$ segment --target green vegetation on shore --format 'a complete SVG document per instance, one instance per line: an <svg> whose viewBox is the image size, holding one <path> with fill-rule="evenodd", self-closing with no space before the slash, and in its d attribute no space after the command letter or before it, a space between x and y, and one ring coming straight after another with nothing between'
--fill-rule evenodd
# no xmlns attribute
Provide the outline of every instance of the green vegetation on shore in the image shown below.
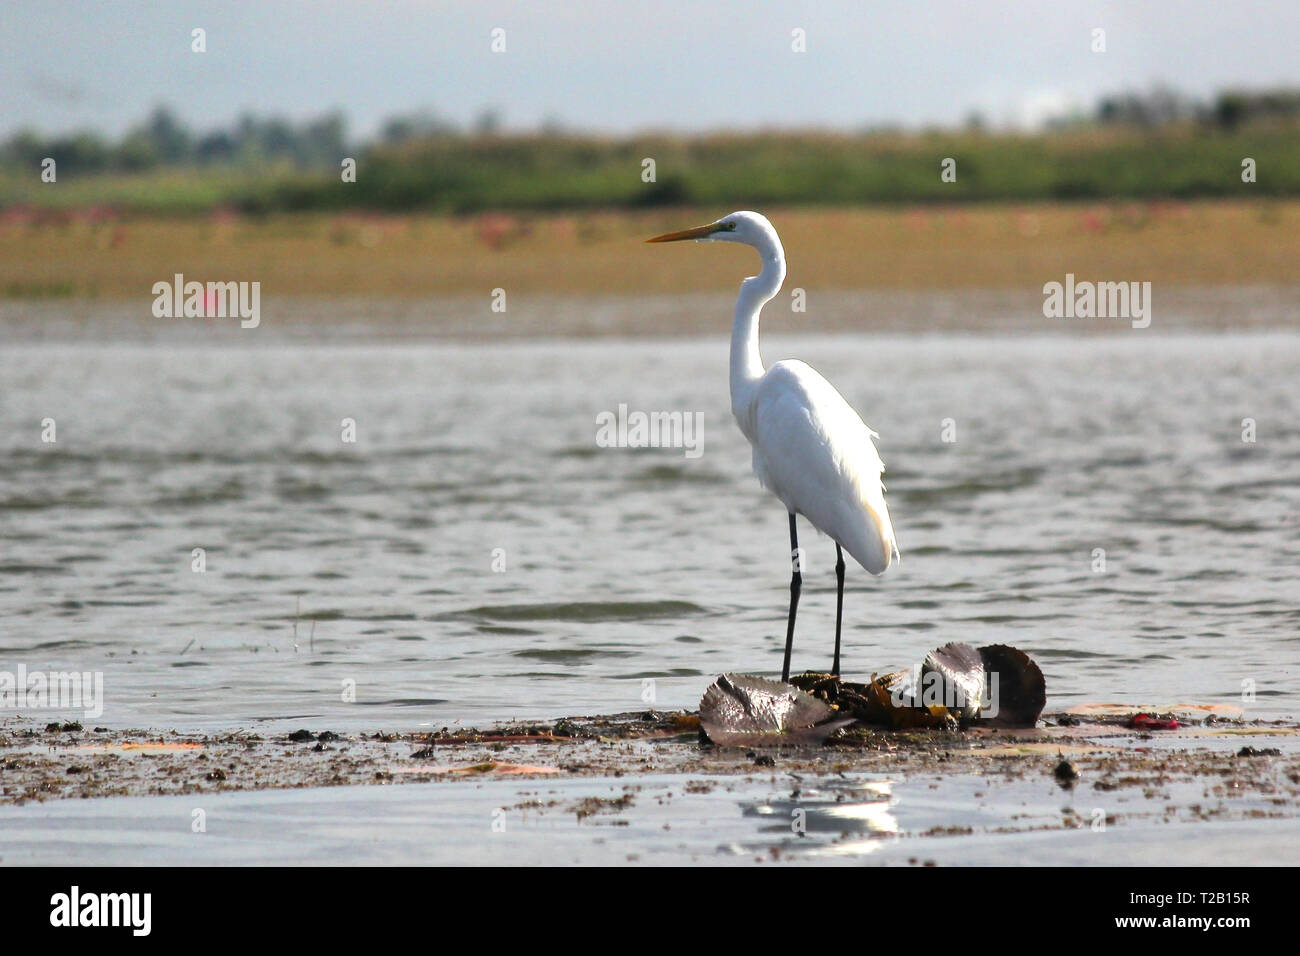
<svg viewBox="0 0 1300 956"><path fill-rule="evenodd" d="M250 186L235 202L249 211L354 207L394 210L417 208L461 212L489 209L554 209L602 206L852 204L1168 196L1178 198L1300 194L1300 126L1283 131L1206 135L1187 130L1151 136L1095 131L1040 137L964 134L836 136L830 134L717 136L695 139L656 138L610 141L555 136L542 138L441 139L375 152L360 170L356 184L340 184L337 176L296 177ZM1248 155L1269 174L1247 187L1241 180L1241 161ZM941 181L941 163L948 156L956 160L956 182ZM644 160L655 160L655 182L641 181Z"/></svg>
<svg viewBox="0 0 1300 956"><path fill-rule="evenodd" d="M228 167L109 172L82 177L62 174L56 184L40 183L37 169L22 175L10 166L0 180L5 205L21 203L54 208L101 205L152 213L192 213L227 206L249 213L340 209L419 210L460 213L493 209L536 210L687 205L750 206L1170 197L1177 198L1300 196L1300 127L1209 134L1189 128L1152 135L1098 129L1037 137L970 133L915 135L755 134L695 138L645 137L620 141L556 135L447 137L376 149L358 158L356 183L343 183L339 171L303 170L284 163L252 170ZM1259 181L1243 184L1241 163L1247 157L1255 159ZM956 182L941 182L941 163L948 156L956 160ZM642 182L644 159L655 161L655 182Z"/></svg>
<svg viewBox="0 0 1300 956"><path fill-rule="evenodd" d="M338 116L303 124L246 118L230 130L194 135L163 109L114 145L87 133L51 139L24 132L0 144L0 208L22 205L53 209L95 206L166 215L230 209L247 213L343 210L463 213L493 210L540 211L677 206L775 206L1129 199L1300 197L1300 94L1222 97L1211 109L1171 108L1165 100L1117 99L1101 103L1095 116L1037 134L991 132L975 126L963 130L921 133L792 131L686 136L648 134L618 139L564 132L502 133L489 123L467 132L433 121L392 121L371 144L350 144ZM57 183L42 182L40 165L48 156L57 162ZM940 177L945 158L955 159L955 181ZM1256 182L1243 182L1243 160L1255 162ZM343 181L346 159L356 160L356 182ZM653 179L645 174L647 159L654 162Z"/></svg>

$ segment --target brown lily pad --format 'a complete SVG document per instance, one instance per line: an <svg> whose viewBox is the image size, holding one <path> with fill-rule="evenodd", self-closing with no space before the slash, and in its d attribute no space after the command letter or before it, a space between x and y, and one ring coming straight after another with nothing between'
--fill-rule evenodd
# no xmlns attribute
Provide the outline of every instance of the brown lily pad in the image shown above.
<svg viewBox="0 0 1300 956"><path fill-rule="evenodd" d="M1040 668L1024 651L1008 645L988 645L979 649L987 679L991 704L980 712L978 723L1004 727L1033 727L1046 705L1045 680Z"/></svg>
<svg viewBox="0 0 1300 956"><path fill-rule="evenodd" d="M836 708L797 687L751 675L723 674L706 691L700 704L700 726L707 739L720 746L820 745L831 733L853 722L854 718L841 716Z"/></svg>

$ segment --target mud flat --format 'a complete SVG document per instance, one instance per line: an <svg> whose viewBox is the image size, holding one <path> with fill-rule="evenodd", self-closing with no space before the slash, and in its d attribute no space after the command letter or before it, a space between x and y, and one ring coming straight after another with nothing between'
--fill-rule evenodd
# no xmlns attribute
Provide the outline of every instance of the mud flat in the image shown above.
<svg viewBox="0 0 1300 956"><path fill-rule="evenodd" d="M792 862L823 859L911 864L977 862L1161 863L1296 862L1300 857L1300 727L1290 723L1231 720L1185 711L1177 729L1145 730L1128 727L1121 707L1048 716L1035 729L895 732L852 727L819 749L732 750L701 743L696 714L649 712L426 734L341 734L323 730L276 736L106 730L12 718L0 723L0 861L4 863L355 862Z"/></svg>
<svg viewBox="0 0 1300 956"><path fill-rule="evenodd" d="M471 296L476 323L489 315L484 289L510 289L509 325L527 316L535 297L722 292L734 301L734 280L720 280L723 261L749 269L749 255L734 249L707 256L649 250L640 244L650 236L715 219L736 207L447 216L422 213L369 215L312 213L206 217L117 214L104 209L98 196L95 209L57 214L14 208L0 222L0 299L21 302L123 301L148 318L153 284L180 271L201 282L255 276L261 283L268 322L282 311L268 305L272 296L359 300L358 307L386 297ZM1033 290L1040 319L1044 281L1064 278L1063 262L1077 275L1149 279L1163 298L1177 286L1295 286L1295 260L1300 250L1300 200L1222 200L1194 202L1049 202L825 208L764 205L761 210L776 224L791 258L787 286L810 289L810 316L820 322L820 296L832 290ZM533 334L551 334L543 324Z"/></svg>

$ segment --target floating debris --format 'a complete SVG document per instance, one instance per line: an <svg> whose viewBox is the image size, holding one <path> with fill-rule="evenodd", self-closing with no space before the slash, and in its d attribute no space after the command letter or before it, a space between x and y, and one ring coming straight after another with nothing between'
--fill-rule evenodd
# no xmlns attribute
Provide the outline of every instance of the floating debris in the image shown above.
<svg viewBox="0 0 1300 956"><path fill-rule="evenodd" d="M966 644L950 643L930 653L923 664L913 670L873 676L869 684L857 684L833 675L809 673L794 676L791 683L864 723L899 730L926 729L954 729L971 724L1000 727L1034 727L1046 703L1045 682L1040 669L1026 653L1008 645L992 645L976 649Z"/></svg>
<svg viewBox="0 0 1300 956"><path fill-rule="evenodd" d="M1182 703L1169 705L1129 704L1114 702L1090 702L1071 706L1065 714L1058 717L1058 723L1065 717L1091 724L1105 724L1129 727L1138 715L1168 720L1176 719L1180 725L1206 725L1218 722L1239 722L1245 717L1242 708L1231 705ZM1070 725L1067 720L1063 725Z"/></svg>
<svg viewBox="0 0 1300 956"><path fill-rule="evenodd" d="M700 707L700 726L707 739L720 746L774 746L782 744L817 746L837 730L854 722L855 718L839 716L835 707L794 686L751 675L722 674L704 693Z"/></svg>
<svg viewBox="0 0 1300 956"><path fill-rule="evenodd" d="M1243 746L1235 755L1240 758L1247 757L1281 756L1281 752L1280 748L1256 748L1252 746Z"/></svg>
<svg viewBox="0 0 1300 956"><path fill-rule="evenodd" d="M205 746L201 743L186 741L174 741L170 742L160 740L139 742L134 741L79 745L76 749L85 751L111 753L120 752L126 753L137 752L147 755L156 755L182 751L202 750Z"/></svg>
<svg viewBox="0 0 1300 956"><path fill-rule="evenodd" d="M1053 774L1059 783L1064 787L1069 788L1073 787L1079 776L1078 768L1071 762L1063 756L1053 770Z"/></svg>
<svg viewBox="0 0 1300 956"><path fill-rule="evenodd" d="M544 765L534 765L520 764L497 761L486 761L465 766L448 766L436 765L393 767L391 774L408 774L423 775L434 774L473 775L489 774L510 775L541 775L558 774L563 772L559 767Z"/></svg>
<svg viewBox="0 0 1300 956"><path fill-rule="evenodd" d="M1074 727L1060 727L1058 713L1046 714L1039 728L992 732L978 723L963 735L924 731L889 733L856 725L825 741L834 751L792 747L724 748L700 745L700 722L694 713L656 711L653 721L642 711L565 718L575 736L553 735L554 721L376 734L347 733L326 752L314 752L314 744L286 745L283 732L269 737L243 732L170 736L144 730L109 730L56 739L42 733L46 720L0 716L0 806L74 798L393 784L503 781L624 778L634 781L661 773L724 790L723 777L774 778L780 788L803 777L811 788L841 774L928 780L964 802L972 798L969 788L948 789L953 782L967 780L983 793L988 774L1002 781L1057 783L1052 771L1064 757L1080 774L1074 791L1129 793L1159 821L1174 804L1181 819L1252 819L1265 816L1293 822L1300 802L1300 727L1294 721L1253 718L1234 724L1185 724L1152 747L1118 722L1082 720ZM456 735L453 747L431 746L430 736ZM206 778L217 766L228 776L224 782ZM548 804L552 798L537 790L529 795ZM754 762L762 755L775 757L771 766ZM1022 822L1030 830L1037 825L1031 815ZM1129 705L1127 713L1154 709ZM411 754L427 748L422 761Z"/></svg>
<svg viewBox="0 0 1300 956"><path fill-rule="evenodd" d="M1173 717L1163 717L1148 713L1138 713L1129 720L1127 726L1133 729L1144 731L1159 730L1177 730L1180 725L1177 719Z"/></svg>

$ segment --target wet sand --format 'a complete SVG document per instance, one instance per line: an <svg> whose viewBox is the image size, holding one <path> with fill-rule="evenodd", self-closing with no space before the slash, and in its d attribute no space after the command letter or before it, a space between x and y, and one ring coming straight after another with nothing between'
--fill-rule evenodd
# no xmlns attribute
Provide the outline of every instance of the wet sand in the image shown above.
<svg viewBox="0 0 1300 956"><path fill-rule="evenodd" d="M50 218L19 210L0 221L0 298L31 301L124 300L149 315L153 285L181 271L189 280L261 282L263 296L355 298L467 296L480 303L486 319L493 288L507 290L511 312L517 297L730 293L753 266L752 249L654 247L642 243L650 236L711 220L732 210L728 207L513 215L493 212L476 216L313 214L243 217L227 213L195 218L116 216L101 209ZM1081 278L1150 281L1160 293L1177 286L1292 285L1300 240L1300 201L1243 199L1196 202L1093 202L824 208L766 207L762 210L779 229L790 262L786 288L806 288L812 313L818 296L837 290L1041 290L1043 283L1073 272Z"/></svg>
<svg viewBox="0 0 1300 956"><path fill-rule="evenodd" d="M1219 852L1259 863L1284 862L1300 807L1300 728L1291 723L1197 718L1193 710L1177 730L1130 730L1119 716L1052 714L1035 729L896 732L854 727L819 749L732 750L701 743L695 714L652 712L432 733L383 734L314 732L275 735L118 731L11 718L0 723L0 863L286 862L683 862L734 862L831 859L908 863L953 862L1208 863ZM427 832L413 836L401 821L417 814ZM1242 842L1258 842L1259 853L1243 853ZM307 835L324 827L329 839Z"/></svg>
<svg viewBox="0 0 1300 956"><path fill-rule="evenodd" d="M149 301L53 300L0 300L0 342L23 343L111 342L116 344L225 345L256 348L274 344L369 344L427 342L476 343L586 339L707 338L724 342L735 295L731 278L721 284L726 291L637 295L560 295L545 293L512 295L507 313L492 312L487 298L464 296L337 298L263 296L259 326L243 330L238 319L157 319L149 312ZM1028 284L1016 289L902 290L872 289L810 291L805 314L770 306L764 320L765 336L851 333L910 336L965 335L1157 336L1200 333L1261 332L1293 328L1300 309L1300 284L1157 286L1149 327L1134 330L1131 320L1044 318L1041 284ZM735 270L736 279L746 274L747 263Z"/></svg>

